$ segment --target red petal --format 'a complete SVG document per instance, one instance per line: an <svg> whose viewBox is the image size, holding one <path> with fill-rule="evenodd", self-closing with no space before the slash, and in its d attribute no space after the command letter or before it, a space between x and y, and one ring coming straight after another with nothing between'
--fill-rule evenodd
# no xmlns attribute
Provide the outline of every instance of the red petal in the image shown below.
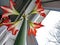
<svg viewBox="0 0 60 45"><path fill-rule="evenodd" d="M7 24L8 22L12 22L11 21L8 16L7 18L6 16L5 20L3 20L2 24L8 27L12 26L10 25L12 24Z"/></svg>
<svg viewBox="0 0 60 45"><path fill-rule="evenodd" d="M16 5L16 3L12 0L9 1L14 5Z"/></svg>
<svg viewBox="0 0 60 45"><path fill-rule="evenodd" d="M5 18L9 16L5 14L7 14L8 13L4 13L3 15L2 13L2 18Z"/></svg>
<svg viewBox="0 0 60 45"><path fill-rule="evenodd" d="M36 3L37 4L41 2L41 0L36 0L35 4Z"/></svg>
<svg viewBox="0 0 60 45"><path fill-rule="evenodd" d="M13 27L9 29L8 27L8 31L11 31L13 35L16 35L18 31L19 30L15 29L15 27Z"/></svg>
<svg viewBox="0 0 60 45"><path fill-rule="evenodd" d="M8 28L8 31L10 31L14 30L15 27L10 28L12 25Z"/></svg>
<svg viewBox="0 0 60 45"><path fill-rule="evenodd" d="M9 28L11 25L12 27L12 24L4 23L2 24L5 25Z"/></svg>
<svg viewBox="0 0 60 45"><path fill-rule="evenodd" d="M39 23L34 22L35 25L41 24Z"/></svg>
<svg viewBox="0 0 60 45"><path fill-rule="evenodd" d="M45 19L46 15L45 13L41 13L41 11L44 11L44 8L42 7L41 0L36 0L36 4L37 10L40 14L42 16L43 16Z"/></svg>
<svg viewBox="0 0 60 45"><path fill-rule="evenodd" d="M17 4L12 1L14 0L10 0L10 8L13 8L14 4L15 5Z"/></svg>
<svg viewBox="0 0 60 45"><path fill-rule="evenodd" d="M46 16L46 14L44 13L39 14L45 18Z"/></svg>
<svg viewBox="0 0 60 45"><path fill-rule="evenodd" d="M12 34L15 35L17 34L18 30L12 30Z"/></svg>
<svg viewBox="0 0 60 45"><path fill-rule="evenodd" d="M34 30L30 29L29 31L28 29L28 34L29 36L32 35L36 36L36 32L37 32L35 28Z"/></svg>
<svg viewBox="0 0 60 45"><path fill-rule="evenodd" d="M2 18L5 18L12 14L13 13L4 13L2 16Z"/></svg>
<svg viewBox="0 0 60 45"><path fill-rule="evenodd" d="M44 11L44 9L40 3L39 5L38 3L37 8L38 13L39 11L41 11L39 12Z"/></svg>
<svg viewBox="0 0 60 45"><path fill-rule="evenodd" d="M31 34L31 29L29 29L28 32L28 36L32 35Z"/></svg>
<svg viewBox="0 0 60 45"><path fill-rule="evenodd" d="M37 9L41 8L42 6L43 5L39 3L35 6L37 6Z"/></svg>
<svg viewBox="0 0 60 45"><path fill-rule="evenodd" d="M1 7L4 13L8 13L8 11L3 8L10 8L7 6L0 6L0 9Z"/></svg>
<svg viewBox="0 0 60 45"><path fill-rule="evenodd" d="M44 26L45 25L43 25L40 23L33 23L35 24L34 28L37 29Z"/></svg>
<svg viewBox="0 0 60 45"><path fill-rule="evenodd" d="M5 6L1 6L1 8L2 8L4 12L11 12L11 9L9 7Z"/></svg>
<svg viewBox="0 0 60 45"><path fill-rule="evenodd" d="M42 11L44 11L44 9L41 4L38 4L37 6L37 10Z"/></svg>
<svg viewBox="0 0 60 45"><path fill-rule="evenodd" d="M44 9L42 8L38 9L37 8L37 12L41 13L39 12L44 11Z"/></svg>
<svg viewBox="0 0 60 45"><path fill-rule="evenodd" d="M36 29L32 30L31 29L32 35L36 36L36 31L37 33Z"/></svg>

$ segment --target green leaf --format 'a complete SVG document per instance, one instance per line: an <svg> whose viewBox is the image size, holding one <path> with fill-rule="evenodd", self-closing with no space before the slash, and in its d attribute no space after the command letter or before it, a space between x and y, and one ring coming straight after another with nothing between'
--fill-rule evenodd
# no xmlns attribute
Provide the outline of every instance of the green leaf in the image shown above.
<svg viewBox="0 0 60 45"><path fill-rule="evenodd" d="M22 25L19 32L15 41L14 45L27 45L27 20L24 18Z"/></svg>

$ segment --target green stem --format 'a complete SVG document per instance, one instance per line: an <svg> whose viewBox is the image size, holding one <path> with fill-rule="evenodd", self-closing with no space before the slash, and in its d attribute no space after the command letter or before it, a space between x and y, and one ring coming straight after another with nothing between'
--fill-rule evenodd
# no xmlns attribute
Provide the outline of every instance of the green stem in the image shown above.
<svg viewBox="0 0 60 45"><path fill-rule="evenodd" d="M16 39L14 45L27 45L27 21L25 17L24 18L24 19L21 27Z"/></svg>

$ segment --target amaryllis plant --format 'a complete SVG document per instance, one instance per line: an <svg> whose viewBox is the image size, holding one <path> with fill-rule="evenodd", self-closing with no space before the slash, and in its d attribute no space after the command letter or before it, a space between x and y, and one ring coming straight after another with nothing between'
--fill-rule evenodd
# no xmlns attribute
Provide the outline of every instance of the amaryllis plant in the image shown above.
<svg viewBox="0 0 60 45"><path fill-rule="evenodd" d="M9 17L11 15L15 15L19 16L20 14L14 7L16 4L12 1L14 0L10 0L10 6L9 7L5 6L0 6L0 9L1 7L4 13L2 14L1 23L0 21L0 26L3 26L4 25L8 27L7 30L11 32L13 34L11 35L16 35L18 31L18 34L15 41L14 45L27 45L27 36L31 36L32 35L36 36L37 30L35 30L44 26L45 25L41 24L41 21L40 23L29 21L28 16L29 15L36 14L34 13L38 14L42 15L41 16L45 18L46 16L45 12L44 14L44 9L41 3L41 0L36 0L35 4L36 4L35 8L27 15L25 14L21 15L21 18L19 20L12 22ZM22 20L22 24L20 24L21 26L20 30L17 29L17 27ZM30 28L27 27L28 25L29 27Z"/></svg>

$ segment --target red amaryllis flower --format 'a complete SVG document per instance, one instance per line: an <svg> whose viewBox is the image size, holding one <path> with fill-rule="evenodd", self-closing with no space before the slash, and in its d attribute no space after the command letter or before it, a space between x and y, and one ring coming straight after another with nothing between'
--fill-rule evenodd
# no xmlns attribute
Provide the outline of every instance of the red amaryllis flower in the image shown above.
<svg viewBox="0 0 60 45"><path fill-rule="evenodd" d="M19 31L18 30L16 27L20 22L21 21L14 22L10 22L12 21L8 18L10 17L7 17L3 20L2 25L4 25L8 27L7 30L11 32L12 32L13 35L17 35L15 34Z"/></svg>
<svg viewBox="0 0 60 45"><path fill-rule="evenodd" d="M46 17L46 14L44 12L44 8L42 7L41 0L36 0L36 3L37 11L41 16Z"/></svg>
<svg viewBox="0 0 60 45"><path fill-rule="evenodd" d="M28 31L28 35L32 35L31 34L35 36L36 36L36 34L37 30L35 30L42 27L45 26L40 23L33 23L31 22L29 23L30 27Z"/></svg>
<svg viewBox="0 0 60 45"><path fill-rule="evenodd" d="M2 23L8 27L8 29L7 30L11 32L12 32L13 35L16 35L17 31L18 33L17 25L21 22L20 21L14 22Z"/></svg>
<svg viewBox="0 0 60 45"><path fill-rule="evenodd" d="M12 35L16 35L18 31L18 30L14 25L13 28L11 24L11 28L7 28L9 29L7 30L12 32Z"/></svg>
<svg viewBox="0 0 60 45"><path fill-rule="evenodd" d="M4 11L4 15L3 13L2 18L8 17L10 15L14 15L12 14L16 15L20 15L19 14L15 9L14 7L15 3L11 0L10 1L10 7L4 6L0 6L3 10Z"/></svg>
<svg viewBox="0 0 60 45"><path fill-rule="evenodd" d="M11 23L4 23L2 24L8 27L7 30L13 33L12 34L12 35L16 35L16 34L18 31L18 29L14 28L16 27L12 25L14 24L10 22ZM13 26L13 27L12 28L12 26Z"/></svg>

